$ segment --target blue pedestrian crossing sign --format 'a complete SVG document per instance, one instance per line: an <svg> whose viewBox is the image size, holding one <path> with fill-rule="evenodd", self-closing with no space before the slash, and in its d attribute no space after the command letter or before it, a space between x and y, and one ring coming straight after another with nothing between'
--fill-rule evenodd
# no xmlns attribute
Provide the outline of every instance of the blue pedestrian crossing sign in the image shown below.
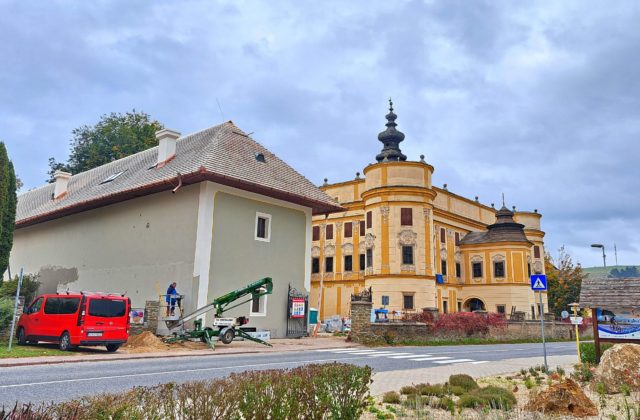
<svg viewBox="0 0 640 420"><path fill-rule="evenodd" d="M536 275L531 275L530 282L531 280L531 289L534 291L546 291L547 289L547 282L546 275L538 274L534 274Z"/></svg>

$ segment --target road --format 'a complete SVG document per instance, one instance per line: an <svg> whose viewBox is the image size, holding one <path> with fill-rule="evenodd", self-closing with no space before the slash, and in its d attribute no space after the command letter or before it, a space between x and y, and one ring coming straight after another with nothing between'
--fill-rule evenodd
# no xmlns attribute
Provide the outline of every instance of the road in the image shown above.
<svg viewBox="0 0 640 420"><path fill-rule="evenodd" d="M476 345L468 346L356 348L311 350L296 352L232 355L191 356L154 359L123 360L0 368L0 406L14 405L16 401L36 403L50 401L58 401L107 392L117 392L137 386L149 386L173 381L180 382L224 377L233 372L252 370L290 368L310 363L325 362L338 362L372 366L375 372L399 371L460 364L467 364L471 367L479 364L498 363L506 359L540 357L542 352L542 344L510 344L506 345ZM575 343L547 343L548 356L576 354Z"/></svg>

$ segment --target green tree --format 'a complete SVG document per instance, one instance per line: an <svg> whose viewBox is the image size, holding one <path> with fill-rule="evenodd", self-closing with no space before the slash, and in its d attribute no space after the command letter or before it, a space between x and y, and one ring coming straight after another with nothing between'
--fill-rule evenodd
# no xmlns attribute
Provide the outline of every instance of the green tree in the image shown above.
<svg viewBox="0 0 640 420"><path fill-rule="evenodd" d="M9 159L4 143L0 142L0 275L6 271L9 263L9 257L13 242L13 235L15 223L17 196L16 193L16 178L14 168L12 163Z"/></svg>
<svg viewBox="0 0 640 420"><path fill-rule="evenodd" d="M559 250L559 255L555 262L549 254L545 254L545 269L548 281L548 302L550 311L559 317L563 310L569 310L568 304L578 301L581 288L582 281L588 274L583 272L581 265L579 263L574 265L570 255L566 252L563 245Z"/></svg>
<svg viewBox="0 0 640 420"><path fill-rule="evenodd" d="M145 113L133 110L124 114L118 113L112 113L108 115L103 115L98 123L93 126L84 125L72 131L71 149L69 157L66 163L58 162L53 158L49 158L49 182L53 182L53 175L56 170L62 170L75 174L85 171L145 150L158 144L155 136L155 132L162 129L163 125Z"/></svg>

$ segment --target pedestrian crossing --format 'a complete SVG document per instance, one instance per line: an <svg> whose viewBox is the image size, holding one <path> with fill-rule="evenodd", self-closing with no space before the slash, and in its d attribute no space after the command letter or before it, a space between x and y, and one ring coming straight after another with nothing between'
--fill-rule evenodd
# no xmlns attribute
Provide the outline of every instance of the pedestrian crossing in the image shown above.
<svg viewBox="0 0 640 420"><path fill-rule="evenodd" d="M356 356L396 359L419 362L432 362L438 365L467 364L481 364L488 363L488 361L482 360L478 360L467 358L457 358L450 356L439 356L427 354L416 354L404 352L396 352L388 350L369 350L358 348L335 348L331 349L318 349L314 351L320 352Z"/></svg>

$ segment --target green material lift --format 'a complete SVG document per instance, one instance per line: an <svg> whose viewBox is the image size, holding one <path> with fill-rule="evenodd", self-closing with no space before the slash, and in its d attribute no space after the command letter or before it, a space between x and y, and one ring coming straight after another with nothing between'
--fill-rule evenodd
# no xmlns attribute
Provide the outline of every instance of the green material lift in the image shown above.
<svg viewBox="0 0 640 420"><path fill-rule="evenodd" d="M215 299L212 303L197 309L193 312L176 320L164 320L169 330L176 330L171 337L164 340L168 343L196 339L206 342L211 348L215 349L213 337L217 337L223 344L230 344L236 336L271 347L269 343L257 338L252 337L238 327L249 323L249 317L227 318L222 317L223 313L262 296L272 294L273 284L271 278L267 277L250 284L241 289L230 292ZM202 320L196 318L212 310L216 310L213 322L213 327L202 327ZM185 323L194 319L194 329L190 330L185 329Z"/></svg>

